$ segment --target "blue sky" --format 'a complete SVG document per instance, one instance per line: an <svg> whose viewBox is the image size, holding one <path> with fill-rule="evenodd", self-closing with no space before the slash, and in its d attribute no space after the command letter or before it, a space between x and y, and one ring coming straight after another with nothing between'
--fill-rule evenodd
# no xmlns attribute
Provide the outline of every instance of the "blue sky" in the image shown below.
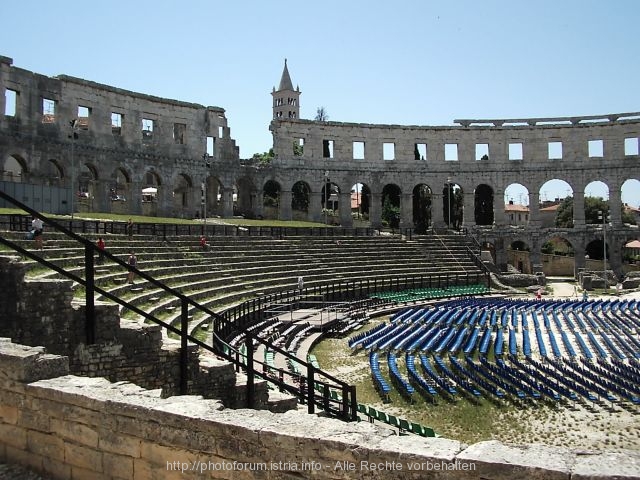
<svg viewBox="0 0 640 480"><path fill-rule="evenodd" d="M538 0L534 2L486 0L430 1L325 0L321 2L246 0L225 1L201 0L138 2L132 1L86 2L22 0L18 2L3 1L0 55L13 57L15 66L47 75L66 74L135 91L224 108L242 157L270 149L271 90L279 81L286 56L293 83L301 87L301 118L314 118L317 107L324 106L333 121L419 125L451 125L456 118L510 118L585 115L640 111L637 83L640 76L640 42L637 36L640 2L635 0ZM623 189L623 200L639 206L640 194L630 198Z"/></svg>

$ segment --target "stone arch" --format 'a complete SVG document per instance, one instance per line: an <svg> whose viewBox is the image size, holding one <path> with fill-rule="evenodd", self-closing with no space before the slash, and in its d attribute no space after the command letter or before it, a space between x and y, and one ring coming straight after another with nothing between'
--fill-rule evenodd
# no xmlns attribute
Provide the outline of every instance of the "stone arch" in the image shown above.
<svg viewBox="0 0 640 480"><path fill-rule="evenodd" d="M383 187L381 195L381 203L382 221L387 223L392 228L398 228L399 226L401 211L401 204L400 197L402 192L399 186L392 183L388 183Z"/></svg>
<svg viewBox="0 0 640 480"><path fill-rule="evenodd" d="M326 177L323 181L323 186L321 192L321 202L323 214L323 220L325 223L339 225L340 223L339 209L340 193L340 188L338 184L334 182L332 182L330 178Z"/></svg>
<svg viewBox="0 0 640 480"><path fill-rule="evenodd" d="M573 228L575 215L574 208L573 188L569 182L565 180L555 178L546 181L539 189L540 206L539 211L541 226L549 228L558 226L564 228ZM548 191L556 191L561 193L550 198Z"/></svg>
<svg viewBox="0 0 640 480"><path fill-rule="evenodd" d="M237 199L235 207L236 214L244 216L246 218L254 218L259 215L261 215L262 205L257 202L257 193L254 181L249 176L244 176L237 179L236 183L237 191Z"/></svg>
<svg viewBox="0 0 640 480"><path fill-rule="evenodd" d="M263 217L271 219L278 219L279 217L280 200L282 192L282 187L276 180L267 180L264 184L262 190Z"/></svg>
<svg viewBox="0 0 640 480"><path fill-rule="evenodd" d="M203 191L203 210L202 215L203 217L218 216L224 216L223 207L223 185L221 181L218 177L212 175L208 175L205 180L205 183Z"/></svg>
<svg viewBox="0 0 640 480"><path fill-rule="evenodd" d="M493 225L494 221L494 212L493 208L494 204L494 193L493 188L486 184L479 184L474 191L474 217L476 225Z"/></svg>
<svg viewBox="0 0 640 480"><path fill-rule="evenodd" d="M291 190L291 202L292 218L293 220L304 221L308 220L310 202L311 188L307 182L301 180L293 183Z"/></svg>
<svg viewBox="0 0 640 480"><path fill-rule="evenodd" d="M573 276L576 270L575 253L575 248L572 242L563 235L557 233L553 233L540 238L540 252L542 259L543 270L546 276Z"/></svg>
<svg viewBox="0 0 640 480"><path fill-rule="evenodd" d="M629 225L640 225L640 199L638 196L638 192L640 192L640 180L633 178L627 178L622 184L620 188L622 215L622 222Z"/></svg>
<svg viewBox="0 0 640 480"><path fill-rule="evenodd" d="M531 218L530 199L528 187L518 182L513 182L506 187L504 191L504 209L505 223L512 226L523 225L528 225Z"/></svg>
<svg viewBox="0 0 640 480"><path fill-rule="evenodd" d="M27 163L24 158L16 154L12 154L7 157L3 163L1 180L18 183L22 183L27 175L28 174Z"/></svg>
<svg viewBox="0 0 640 480"><path fill-rule="evenodd" d="M598 217L598 212L604 211L606 216L610 216L609 186L605 182L598 180L589 183L585 186L584 193L584 208L585 224L602 224L602 216Z"/></svg>
<svg viewBox="0 0 640 480"><path fill-rule="evenodd" d="M173 184L172 198L173 202L173 210L183 217L186 215L190 217L189 213L194 209L194 200L197 201L194 197L194 192L198 189L194 189L194 182L190 175L183 173L178 173L174 179ZM143 194L143 202L148 201L155 201L155 196Z"/></svg>
<svg viewBox="0 0 640 480"><path fill-rule="evenodd" d="M519 271L519 272L529 274L533 272L531 257L531 246L529 242L530 240L526 238L517 237L512 240L507 249L507 262Z"/></svg>
<svg viewBox="0 0 640 480"><path fill-rule="evenodd" d="M432 203L432 190L427 184L417 184L413 190L413 225L417 234L426 234L433 221L431 205Z"/></svg>
<svg viewBox="0 0 640 480"><path fill-rule="evenodd" d="M47 170L48 181L49 185L61 185L65 179L65 175L63 167L57 159L50 159L47 163Z"/></svg>
<svg viewBox="0 0 640 480"><path fill-rule="evenodd" d="M443 222L449 227L447 228L459 229L462 224L464 212L464 193L460 184L448 178L446 182L444 183L442 193L442 200L443 210L442 214Z"/></svg>

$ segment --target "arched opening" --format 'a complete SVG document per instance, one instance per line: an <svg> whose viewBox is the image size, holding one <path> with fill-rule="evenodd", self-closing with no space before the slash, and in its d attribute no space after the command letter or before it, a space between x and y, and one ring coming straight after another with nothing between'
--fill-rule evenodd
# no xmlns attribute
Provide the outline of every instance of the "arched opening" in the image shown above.
<svg viewBox="0 0 640 480"><path fill-rule="evenodd" d="M369 226L369 200L370 190L367 185L359 182L351 186L351 211L354 227L363 226Z"/></svg>
<svg viewBox="0 0 640 480"><path fill-rule="evenodd" d="M203 192L203 209L202 214L203 218L208 217L216 216L220 217L223 216L222 193L223 185L217 177L209 176L207 175Z"/></svg>
<svg viewBox="0 0 640 480"><path fill-rule="evenodd" d="M517 272L528 274L532 273L532 268L530 256L530 248L528 244L522 240L516 240L510 244L507 252L508 262Z"/></svg>
<svg viewBox="0 0 640 480"><path fill-rule="evenodd" d="M2 180L12 182L19 183L23 183L25 175L27 171L26 166L26 162L22 159L16 156L9 156L6 160L3 165L2 172Z"/></svg>
<svg viewBox="0 0 640 480"><path fill-rule="evenodd" d="M603 239L594 239L587 244L585 248L586 258L590 260L594 260L602 262L605 257L605 245ZM607 261L609 258L609 245L607 242L606 249L606 253ZM599 268L601 271L602 267ZM586 267L589 269L589 266Z"/></svg>
<svg viewBox="0 0 640 480"><path fill-rule="evenodd" d="M544 242L541 247L543 270L546 276L574 276L575 271L574 246L566 239L559 236L553 236Z"/></svg>
<svg viewBox="0 0 640 480"><path fill-rule="evenodd" d="M432 192L429 186L425 184L417 184L413 190L413 223L416 234L426 234L432 223L431 204L431 198Z"/></svg>
<svg viewBox="0 0 640 480"><path fill-rule="evenodd" d="M193 212L193 205L192 205L194 193L193 182L190 176L184 174L180 174L176 177L172 194L173 200L173 210L181 217L190 217ZM155 196L143 194L143 202L156 200Z"/></svg>
<svg viewBox="0 0 640 480"><path fill-rule="evenodd" d="M401 190L396 184L388 184L383 187L381 198L382 206L382 215L381 213L382 224L394 229L399 227L400 221L400 200Z"/></svg>
<svg viewBox="0 0 640 480"><path fill-rule="evenodd" d="M459 229L462 224L464 210L463 191L460 185L449 179L445 183L442 191L443 201L443 221L447 224L448 228Z"/></svg>
<svg viewBox="0 0 640 480"><path fill-rule="evenodd" d="M268 180L263 187L263 206L264 218L273 219L279 218L279 211L281 191L281 187L279 183L273 180Z"/></svg>
<svg viewBox="0 0 640 480"><path fill-rule="evenodd" d="M586 185L584 193L584 206L585 224L603 224L602 211L607 217L609 214L610 207L609 200L609 188L604 182L598 181L593 181Z"/></svg>
<svg viewBox="0 0 640 480"><path fill-rule="evenodd" d="M508 225L528 225L530 216L529 201L529 191L525 186L519 183L512 183L505 188L504 201L505 220Z"/></svg>
<svg viewBox="0 0 640 480"><path fill-rule="evenodd" d="M304 221L308 220L308 216L310 200L310 195L311 191L310 187L306 182L298 181L292 187L291 203L292 215L292 220Z"/></svg>
<svg viewBox="0 0 640 480"><path fill-rule="evenodd" d="M77 191L74 193L77 199L76 204L75 202L76 208L79 212L90 212L95 210L95 198L97 193L96 188L98 177L98 173L96 167L91 164L81 164L77 182Z"/></svg>
<svg viewBox="0 0 640 480"><path fill-rule="evenodd" d="M157 200L161 198L162 181L160 176L153 170L146 172L143 178L143 184L141 192L140 191L142 206L142 211L143 215L154 216L158 215L159 202Z"/></svg>
<svg viewBox="0 0 640 480"><path fill-rule="evenodd" d="M489 186L485 184L479 184L474 191L474 216L476 225L493 225L494 219L494 213L493 209L494 201L494 196L493 189Z"/></svg>
<svg viewBox="0 0 640 480"><path fill-rule="evenodd" d="M321 193L321 201L323 213L323 221L327 224L339 225L340 224L338 207L339 209L339 188L337 184L331 182L330 178L326 178Z"/></svg>
<svg viewBox="0 0 640 480"><path fill-rule="evenodd" d="M629 225L640 225L640 181L636 179L628 179L622 184L621 189L622 215L622 222Z"/></svg>
<svg viewBox="0 0 640 480"><path fill-rule="evenodd" d="M53 186L61 186L64 179L64 171L62 167L59 162L55 159L50 159L47 163L46 180L47 184Z"/></svg>
<svg viewBox="0 0 640 480"><path fill-rule="evenodd" d="M539 214L542 228L551 228L555 227L566 228L573 228L573 219L574 215L573 208L573 189L566 181L558 179L553 179L544 183L539 190L540 205Z"/></svg>
<svg viewBox="0 0 640 480"><path fill-rule="evenodd" d="M256 207L258 206L256 200L256 188L252 181L247 177L243 177L237 180L236 189L237 187L237 199L234 212L235 215L240 215L246 218L255 218L256 214Z"/></svg>

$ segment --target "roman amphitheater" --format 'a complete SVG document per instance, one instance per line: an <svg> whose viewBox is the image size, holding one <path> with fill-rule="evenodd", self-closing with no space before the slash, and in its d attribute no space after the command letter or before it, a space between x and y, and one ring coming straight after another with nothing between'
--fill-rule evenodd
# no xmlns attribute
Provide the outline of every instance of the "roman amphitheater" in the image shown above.
<svg viewBox="0 0 640 480"><path fill-rule="evenodd" d="M637 209L623 203L624 192L639 186L640 112L559 118L457 119L449 126L376 125L301 119L301 89L294 88L286 61L279 84L272 91L272 152L241 159L223 108L156 97L65 75L50 77L16 67L11 58L0 56L0 207L11 209L0 215L0 460L0 478L241 478L333 478L551 479L640 478L640 335L640 276L637 272ZM568 214L562 223L555 222L564 203L545 196L547 182L562 180L571 191ZM595 221L590 206L593 183L606 187L608 209ZM33 216L45 220L44 248L38 251L26 236ZM148 216L130 225L99 215ZM518 201L503 201L514 184L522 193ZM94 244L102 236L107 250L99 252ZM133 251L139 260L134 268L126 261Z"/></svg>

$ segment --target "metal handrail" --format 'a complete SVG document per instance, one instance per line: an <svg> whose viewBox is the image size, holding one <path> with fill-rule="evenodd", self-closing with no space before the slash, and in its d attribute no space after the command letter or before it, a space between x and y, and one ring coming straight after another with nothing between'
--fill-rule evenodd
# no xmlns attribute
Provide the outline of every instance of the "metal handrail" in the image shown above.
<svg viewBox="0 0 640 480"><path fill-rule="evenodd" d="M0 190L0 197L75 240L85 247L85 279L84 279L25 249L0 235L0 242L12 249L30 258L85 287L86 316L85 321L86 340L88 344L95 343L95 313L94 298L96 292L180 336L181 341L180 358L180 392L186 395L188 383L188 357L187 346L190 342L233 363L237 369L244 368L247 376L247 403L249 408L254 407L254 376L271 381L284 390L295 395L304 403L308 403L309 412L314 413L316 404L326 409L327 413L333 413L346 420L355 420L357 416L356 388L339 380L323 371L268 342L264 342L266 345L307 368L307 376L303 385L296 389L282 381L271 379L263 373L255 369L253 361L242 364L240 353L214 334L214 342L218 348L209 345L188 334L188 311L190 305L210 316L215 324L229 329L227 319L140 270L129 265L106 250L101 252L103 256L124 267L132 270L142 278L180 300L181 306L181 324L179 329L158 319L120 298L95 285L94 280L94 256L98 249L94 243L78 235L58 222L31 208ZM327 395L317 396L314 388L305 388L305 385L322 385L325 390L336 386L342 390L341 408L339 412L333 410L327 402ZM316 374L326 377L336 385L315 378ZM224 351L225 346L230 350L231 354ZM248 348L248 352L253 355L252 348ZM250 339L251 332L245 332Z"/></svg>

